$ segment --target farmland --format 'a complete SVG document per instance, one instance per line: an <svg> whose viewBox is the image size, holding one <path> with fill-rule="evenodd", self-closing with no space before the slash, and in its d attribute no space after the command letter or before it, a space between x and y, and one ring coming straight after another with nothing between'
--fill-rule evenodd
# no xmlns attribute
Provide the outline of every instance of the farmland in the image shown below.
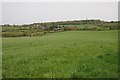
<svg viewBox="0 0 120 80"><path fill-rule="evenodd" d="M2 74L3 78L54 78L116 78L118 75L118 55L117 57L118 49L118 32L117 30L101 31L83 31L77 30L79 31L66 31L57 33L47 34L43 36L39 36L29 37L30 36L22 37L17 37L3 38L2 44L4 45L2 47L3 53L2 59L3 57Z"/></svg>
<svg viewBox="0 0 120 80"><path fill-rule="evenodd" d="M46 34L46 33L48 34L57 32L70 31L86 30L93 31L99 31L114 30L118 30L118 21L113 21L109 22L105 21L97 20L92 19L94 20L80 20L66 21L50 22L38 23L26 24L18 25L14 25L6 24L2 25L2 37L17 37L32 36L30 37L37 36L42 36Z"/></svg>

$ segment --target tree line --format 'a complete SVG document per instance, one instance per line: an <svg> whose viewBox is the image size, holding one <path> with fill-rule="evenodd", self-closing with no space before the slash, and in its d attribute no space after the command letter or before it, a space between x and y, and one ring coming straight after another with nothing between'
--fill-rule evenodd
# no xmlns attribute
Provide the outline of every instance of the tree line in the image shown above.
<svg viewBox="0 0 120 80"><path fill-rule="evenodd" d="M118 28L118 21L112 21L108 22L106 21L96 20L92 19L94 20L81 20L65 21L52 22L38 23L29 24L17 25L12 25L6 24L2 25L2 36L5 37L14 37L29 36L42 36L42 35L51 33L64 31L79 30L90 30L94 31L92 30L96 31L111 30L117 30Z"/></svg>

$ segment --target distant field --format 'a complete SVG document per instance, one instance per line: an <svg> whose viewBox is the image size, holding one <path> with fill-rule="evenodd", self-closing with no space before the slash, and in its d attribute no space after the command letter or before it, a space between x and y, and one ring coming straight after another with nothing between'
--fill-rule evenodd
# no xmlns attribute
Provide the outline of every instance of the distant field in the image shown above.
<svg viewBox="0 0 120 80"><path fill-rule="evenodd" d="M7 38L3 38L3 55L2 60L3 58L3 63L2 68L3 78L28 78L26 77L33 78L92 78L96 77L99 78L116 78L118 75L118 55L117 57L118 49L118 32L116 31L68 31L66 32L62 32L50 34L44 36L36 37L23 37Z"/></svg>
<svg viewBox="0 0 120 80"><path fill-rule="evenodd" d="M75 27L79 29L80 30L99 30L97 31L109 30L109 27L101 27L96 25L90 24L82 24L80 25L63 25L66 27Z"/></svg>
<svg viewBox="0 0 120 80"><path fill-rule="evenodd" d="M87 24L85 25L64 25L64 26L69 27L73 27L82 28L80 29L87 27L92 27L90 28L96 27L98 26Z"/></svg>

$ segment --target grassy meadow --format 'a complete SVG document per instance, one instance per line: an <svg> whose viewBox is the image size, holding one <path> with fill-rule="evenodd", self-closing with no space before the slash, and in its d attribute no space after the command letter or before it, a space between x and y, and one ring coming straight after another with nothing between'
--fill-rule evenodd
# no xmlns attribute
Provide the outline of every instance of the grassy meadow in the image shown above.
<svg viewBox="0 0 120 80"><path fill-rule="evenodd" d="M2 61L3 62L2 69L2 74L3 78L54 78L114 78L118 77L118 34L117 36L118 32L117 30L113 30L109 31L68 31L56 33L48 34L43 36L29 37L19 37L3 38L2 41L2 47L3 52Z"/></svg>

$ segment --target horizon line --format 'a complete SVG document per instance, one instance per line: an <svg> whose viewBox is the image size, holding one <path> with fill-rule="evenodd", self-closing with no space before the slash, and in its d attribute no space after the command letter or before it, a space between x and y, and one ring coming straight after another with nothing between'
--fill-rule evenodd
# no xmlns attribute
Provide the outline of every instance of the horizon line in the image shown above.
<svg viewBox="0 0 120 80"><path fill-rule="evenodd" d="M62 20L50 21L37 22L32 22L28 23L30 22L26 23L16 24L4 23L0 24L1 25L27 25L37 23L43 23L56 22L69 21L76 21L89 20L98 20L108 22L115 21L115 22L120 20L108 20L96 19L89 19L85 18L87 19L76 19L66 20Z"/></svg>

